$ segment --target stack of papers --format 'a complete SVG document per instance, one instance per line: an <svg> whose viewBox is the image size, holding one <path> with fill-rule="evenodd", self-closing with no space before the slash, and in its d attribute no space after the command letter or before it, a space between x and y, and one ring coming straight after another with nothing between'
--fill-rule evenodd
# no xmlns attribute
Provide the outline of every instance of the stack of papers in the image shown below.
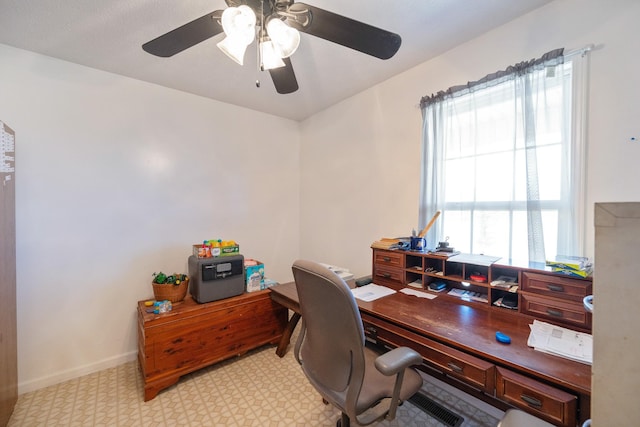
<svg viewBox="0 0 640 427"><path fill-rule="evenodd" d="M593 340L592 335L564 328L534 319L534 323L530 325L531 332L527 344L536 350L552 354L563 357L583 363L591 365L593 360Z"/></svg>
<svg viewBox="0 0 640 427"><path fill-rule="evenodd" d="M377 299L391 294L396 293L397 292L393 289L371 283L367 285L360 287L355 288L351 290L354 297L363 301L368 302L373 301Z"/></svg>
<svg viewBox="0 0 640 427"><path fill-rule="evenodd" d="M489 256L481 254L478 255L474 254L458 254L447 259L450 261L471 264L485 266L489 266L499 260L502 257L494 256Z"/></svg>
<svg viewBox="0 0 640 427"><path fill-rule="evenodd" d="M408 288L404 288L400 290L400 292L405 294L415 296L419 298L433 299L437 297L437 295L420 291L413 289Z"/></svg>
<svg viewBox="0 0 640 427"><path fill-rule="evenodd" d="M484 302L488 302L488 295L473 291L455 288L453 288L447 293L450 295L474 301Z"/></svg>
<svg viewBox="0 0 640 427"><path fill-rule="evenodd" d="M385 238L381 238L383 239L373 242L371 246L372 248L383 249L396 249L399 247L400 241L399 239Z"/></svg>
<svg viewBox="0 0 640 427"><path fill-rule="evenodd" d="M342 279L346 281L354 278L354 276L348 269L323 263L319 264L330 270L336 274Z"/></svg>
<svg viewBox="0 0 640 427"><path fill-rule="evenodd" d="M550 267L553 272L575 277L585 278L591 275L593 271L593 267L591 262L588 257L571 256L557 255L554 260L547 260L546 265Z"/></svg>

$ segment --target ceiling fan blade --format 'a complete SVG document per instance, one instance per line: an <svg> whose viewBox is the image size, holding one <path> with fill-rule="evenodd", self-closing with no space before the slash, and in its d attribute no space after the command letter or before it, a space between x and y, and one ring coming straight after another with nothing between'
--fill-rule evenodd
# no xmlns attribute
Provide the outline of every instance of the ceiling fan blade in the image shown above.
<svg viewBox="0 0 640 427"><path fill-rule="evenodd" d="M312 6L302 3L294 3L288 9L287 24L301 31L381 59L389 59L397 52L401 44L401 39L400 35L370 25Z"/></svg>
<svg viewBox="0 0 640 427"><path fill-rule="evenodd" d="M177 28L146 43L141 46L147 52L154 55L162 57L170 57L224 31L220 22L222 11L218 10L203 16Z"/></svg>
<svg viewBox="0 0 640 427"><path fill-rule="evenodd" d="M283 67L276 68L268 70L272 79L277 92L280 94L288 94L297 91L299 87L297 81L291 62L289 58L282 58L286 65Z"/></svg>

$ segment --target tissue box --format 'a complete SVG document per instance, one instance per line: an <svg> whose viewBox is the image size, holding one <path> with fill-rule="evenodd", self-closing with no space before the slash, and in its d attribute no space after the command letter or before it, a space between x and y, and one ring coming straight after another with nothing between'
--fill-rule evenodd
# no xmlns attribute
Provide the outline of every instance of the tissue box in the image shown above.
<svg viewBox="0 0 640 427"><path fill-rule="evenodd" d="M278 282L272 279L266 278L266 277L262 280L261 285L261 290L267 289L273 286L278 284Z"/></svg>
<svg viewBox="0 0 640 427"><path fill-rule="evenodd" d="M250 259L246 259L245 264L246 291L251 292L258 291L262 289L262 283L264 279L264 264L256 260Z"/></svg>

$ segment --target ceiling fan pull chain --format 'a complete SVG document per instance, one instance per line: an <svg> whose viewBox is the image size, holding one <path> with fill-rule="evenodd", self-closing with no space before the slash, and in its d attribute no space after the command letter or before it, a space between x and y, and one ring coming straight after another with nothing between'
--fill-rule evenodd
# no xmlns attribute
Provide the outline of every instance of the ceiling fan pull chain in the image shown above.
<svg viewBox="0 0 640 427"><path fill-rule="evenodd" d="M260 21L260 25L258 41L256 44L256 60L257 64L256 67L257 75L255 84L258 89L261 85L260 80L260 72L262 68L262 61L260 45L260 41L262 40L262 36L264 25L264 13L261 13ZM261 10L264 11L264 0L261 0Z"/></svg>

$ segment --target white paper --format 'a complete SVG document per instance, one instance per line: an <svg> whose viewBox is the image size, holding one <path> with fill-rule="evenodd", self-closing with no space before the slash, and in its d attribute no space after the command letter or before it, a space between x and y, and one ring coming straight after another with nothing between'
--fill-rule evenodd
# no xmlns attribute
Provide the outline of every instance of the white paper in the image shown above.
<svg viewBox="0 0 640 427"><path fill-rule="evenodd" d="M421 291L418 291L414 289L408 288L403 288L400 292L408 295L412 295L421 298L433 299L437 297L437 295Z"/></svg>
<svg viewBox="0 0 640 427"><path fill-rule="evenodd" d="M352 293L354 297L363 301L369 302L397 292L393 289L371 283L364 286L351 289Z"/></svg>
<svg viewBox="0 0 640 427"><path fill-rule="evenodd" d="M592 364L593 358L593 342L592 335L572 330L536 320L534 320L534 323L530 325L531 332L527 344L536 350L556 355L588 364Z"/></svg>
<svg viewBox="0 0 640 427"><path fill-rule="evenodd" d="M471 254L458 254L448 258L448 261L465 263L483 266L489 266L500 259L502 257Z"/></svg>
<svg viewBox="0 0 640 427"><path fill-rule="evenodd" d="M319 264L330 270L336 274L342 279L346 281L354 278L354 276L348 269L323 263Z"/></svg>

